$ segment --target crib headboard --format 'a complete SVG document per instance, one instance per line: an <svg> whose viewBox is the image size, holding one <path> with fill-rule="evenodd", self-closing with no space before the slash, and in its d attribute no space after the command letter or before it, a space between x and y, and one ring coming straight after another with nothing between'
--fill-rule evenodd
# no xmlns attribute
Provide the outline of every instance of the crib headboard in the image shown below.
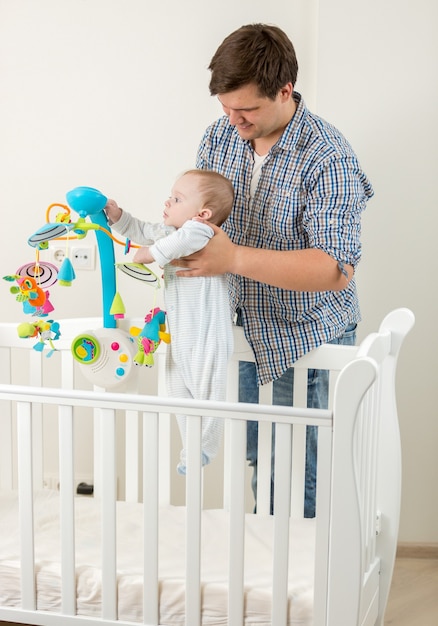
<svg viewBox="0 0 438 626"><path fill-rule="evenodd" d="M175 472L171 446L173 414L178 410L188 412L188 469L184 500L187 511L187 558L186 623L200 624L200 543L203 490L212 488L200 466L200 419L205 413L225 420L223 493L217 500L229 515L229 564L228 597L229 624L241 624L245 601L243 584L246 471L245 452L247 419L259 419L259 473L258 514L265 517L269 511L271 426L276 423L275 513L274 517L272 623L281 626L287 623L288 598L287 591L289 520L302 517L304 494L305 427L318 425L318 473L313 626L344 626L381 624L388 595L396 549L400 503L400 448L395 393L396 365L402 342L415 321L411 311L401 308L386 317L377 332L367 337L359 347L324 345L296 363L294 381L294 408L271 406L271 384L261 389L260 405L237 404L238 362L254 358L240 328L236 328L235 351L229 369L228 401L220 404L167 398L164 393L163 350L157 356L156 372L147 371L146 392L138 394L128 385L122 393L93 389L79 376L70 352L71 339L86 328L101 327L98 319L61 321L63 336L58 345L59 352L48 359L27 341L17 338L15 324L0 324L0 487L19 490L22 550L22 612L0 610L0 618L29 623L30 613L36 610L35 568L32 525L27 524L33 517L32 493L45 484L45 440L48 435L46 412L56 411L56 420L62 526L62 606L64 624L76 611L74 532L73 520L76 464L72 442L75 438L75 420L79 412L92 411L94 497L102 502L102 618L109 624L117 623L117 590L116 503L122 490L125 501L147 501L149 515L145 515L144 578L155 583L144 588L144 624L158 624L157 601L159 594L157 540L159 506L172 503L172 477ZM309 368L330 370L330 405L328 410L306 409L307 373ZM120 491L118 466L122 459L126 468L123 472L125 488Z"/></svg>

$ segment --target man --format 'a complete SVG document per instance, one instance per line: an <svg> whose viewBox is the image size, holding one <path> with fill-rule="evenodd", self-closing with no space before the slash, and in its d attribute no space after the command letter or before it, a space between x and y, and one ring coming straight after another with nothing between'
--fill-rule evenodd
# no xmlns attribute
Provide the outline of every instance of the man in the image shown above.
<svg viewBox="0 0 438 626"><path fill-rule="evenodd" d="M206 130L198 151L197 168L217 170L232 181L236 195L232 214L203 251L179 261L181 277L228 273L231 304L255 354L256 367L242 362L240 372L240 401L257 402L257 386L274 380L274 404L290 404L292 400L289 389L294 361L309 351L326 342L354 343L356 326L360 316L354 273L361 256L360 231L361 214L373 191L351 147L339 131L307 109L300 94L294 91L298 66L293 45L284 32L276 26L253 24L240 27L222 42L211 61L210 93L217 96L225 114ZM317 429L307 428L305 517L315 516ZM308 406L326 408L328 380L324 372L310 372ZM257 422L248 424L247 457L254 469L253 489L257 482Z"/></svg>

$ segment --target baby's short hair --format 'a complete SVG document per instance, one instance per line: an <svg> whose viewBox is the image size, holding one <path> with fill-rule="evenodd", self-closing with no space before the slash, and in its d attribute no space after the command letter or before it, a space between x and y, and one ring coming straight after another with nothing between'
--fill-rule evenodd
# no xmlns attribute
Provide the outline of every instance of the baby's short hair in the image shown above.
<svg viewBox="0 0 438 626"><path fill-rule="evenodd" d="M188 175L197 177L201 194L203 199L203 207L208 207L212 211L212 215L209 221L218 226L221 226L231 213L234 201L234 189L230 180L221 174L213 170L191 169L184 172L182 176Z"/></svg>

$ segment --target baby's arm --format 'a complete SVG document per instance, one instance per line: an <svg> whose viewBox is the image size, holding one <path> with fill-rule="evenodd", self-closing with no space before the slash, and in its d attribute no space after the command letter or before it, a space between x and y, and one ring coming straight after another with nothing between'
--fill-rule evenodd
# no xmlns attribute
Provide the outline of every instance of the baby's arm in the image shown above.
<svg viewBox="0 0 438 626"><path fill-rule="evenodd" d="M147 222L134 217L126 211L122 210L114 200L108 199L105 207L105 211L110 225L114 230L137 244L147 246L152 244L159 239L168 235L175 231L175 227L167 226L162 222L158 223Z"/></svg>
<svg viewBox="0 0 438 626"><path fill-rule="evenodd" d="M149 247L140 247L136 252L133 258L133 261L137 263L141 263L146 264L154 262L155 260L150 251Z"/></svg>
<svg viewBox="0 0 438 626"><path fill-rule="evenodd" d="M151 251L157 263L162 267L172 260L187 256L205 247L214 233L213 229L206 223L193 220L188 220L183 226L170 235L161 239L156 241L150 248Z"/></svg>

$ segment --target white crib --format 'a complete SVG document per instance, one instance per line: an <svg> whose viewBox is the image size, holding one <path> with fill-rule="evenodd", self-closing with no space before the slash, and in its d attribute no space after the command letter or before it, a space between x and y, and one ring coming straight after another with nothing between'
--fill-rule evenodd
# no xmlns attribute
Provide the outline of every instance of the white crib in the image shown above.
<svg viewBox="0 0 438 626"><path fill-rule="evenodd" d="M400 450L395 393L396 363L403 340L413 325L415 316L407 309L398 309L385 317L378 332L369 335L359 347L323 346L300 360L295 367L294 408L270 406L270 386L261 389L260 405L237 404L238 360L253 360L240 328L236 328L235 354L230 365L229 402L211 403L165 398L161 359L157 363L159 393L137 394L130 388L116 392L99 389L78 389L78 376L70 351L71 338L99 320L73 320L61 322L60 350L49 359L31 348L32 340L18 339L14 324L0 326L0 621L50 626L134 625L172 625L382 626L395 557L400 501ZM219 491L200 467L200 418L207 413L225 420L224 454L211 465L223 466L223 492L214 508L206 508L204 494ZM75 495L75 422L84 411L94 423L94 496ZM171 448L173 413L183 411L191 415L188 426L188 464L184 504L174 504L171 486L176 470ZM305 425L318 425L318 468L317 517L313 520L303 519ZM258 514L246 512L246 421L259 419L259 477ZM330 369L330 410L306 409L307 368ZM59 458L59 489L44 489L47 437L57 445ZM276 424L275 513L269 516L270 443L272 422ZM152 376L152 370L142 370L139 376ZM53 438L53 422L57 429L57 440Z"/></svg>

